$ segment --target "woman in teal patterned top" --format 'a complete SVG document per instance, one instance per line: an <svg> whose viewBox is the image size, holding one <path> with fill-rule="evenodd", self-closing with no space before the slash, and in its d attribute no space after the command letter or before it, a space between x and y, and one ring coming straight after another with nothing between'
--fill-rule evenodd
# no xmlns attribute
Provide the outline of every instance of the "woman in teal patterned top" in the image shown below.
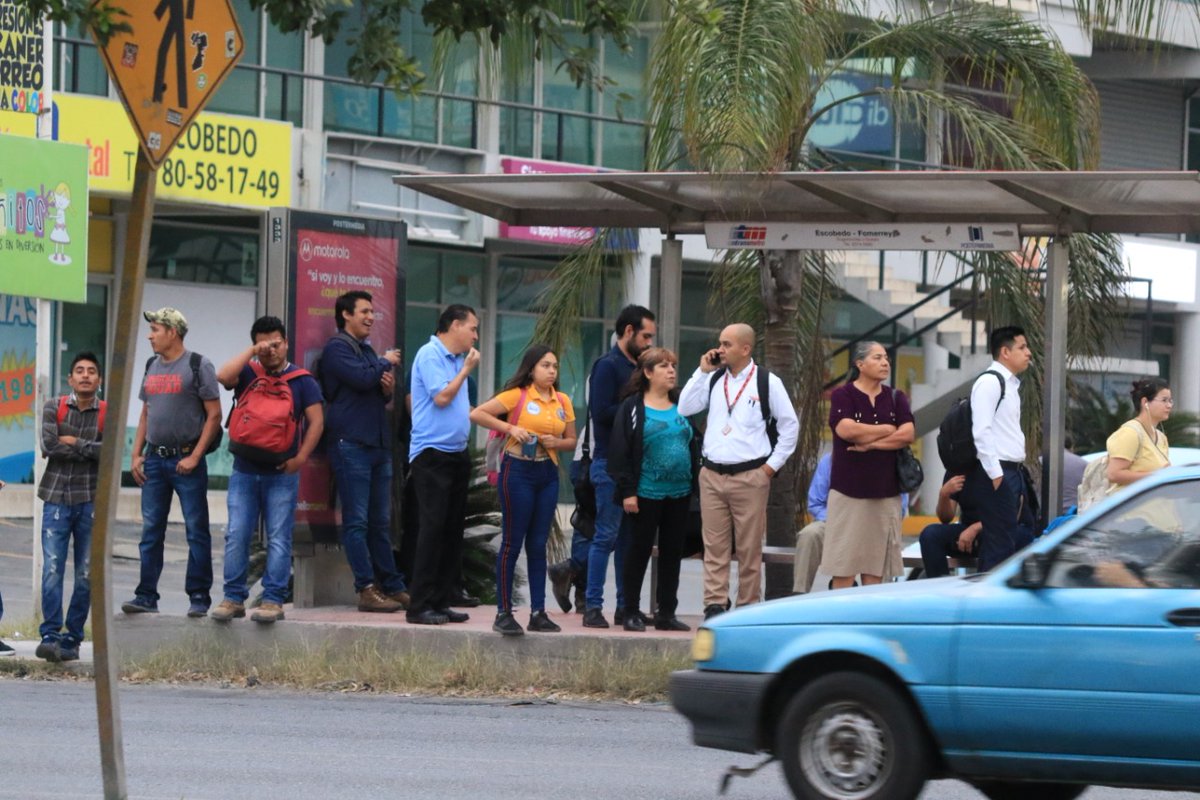
<svg viewBox="0 0 1200 800"><path fill-rule="evenodd" d="M608 470L617 486L616 497L632 520L632 539L624 561L625 631L645 631L646 619L638 609L642 586L656 537L659 545L657 605L654 621L655 629L684 631L690 628L676 617L678 584L686 524L698 461L698 438L689 420L677 413L677 357L665 348L651 348L643 352L625 390L626 399L618 409L609 446Z"/></svg>

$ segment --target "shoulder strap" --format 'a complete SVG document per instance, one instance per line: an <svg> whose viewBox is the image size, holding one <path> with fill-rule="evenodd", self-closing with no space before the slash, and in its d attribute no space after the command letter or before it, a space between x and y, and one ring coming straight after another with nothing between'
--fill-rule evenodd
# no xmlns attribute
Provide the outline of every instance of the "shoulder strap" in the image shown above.
<svg viewBox="0 0 1200 800"><path fill-rule="evenodd" d="M69 396L62 394L59 398L56 417L59 425L63 424L66 420L69 410ZM104 430L107 408L107 404L106 400L98 399L98 418L97 425L99 433Z"/></svg>
<svg viewBox="0 0 1200 800"><path fill-rule="evenodd" d="M989 369L989 370L984 371L983 375L990 374L995 375L1000 384L1001 394L996 406L996 411L1005 398L1006 394L1006 382L1003 376L998 371Z"/></svg>
<svg viewBox="0 0 1200 800"><path fill-rule="evenodd" d="M340 330L335 336L334 338L339 338L348 343L354 351L357 356L361 358L363 353L361 342L344 330Z"/></svg>
<svg viewBox="0 0 1200 800"><path fill-rule="evenodd" d="M513 412L510 412L510 415L515 413L508 422L512 425L516 425L519 419L527 398L527 388L522 388L519 395L517 404Z"/></svg>
<svg viewBox="0 0 1200 800"><path fill-rule="evenodd" d="M726 366L722 366L714 371L709 383L709 393L711 394L721 376L725 374L727 370Z"/></svg>
<svg viewBox="0 0 1200 800"><path fill-rule="evenodd" d="M764 367L759 366L758 375L758 389L760 401L760 407L764 421L769 423L772 418L770 406L770 371Z"/></svg>
<svg viewBox="0 0 1200 800"><path fill-rule="evenodd" d="M65 421L68 413L68 396L62 394L59 398L56 415L57 423L58 425L62 425Z"/></svg>
<svg viewBox="0 0 1200 800"><path fill-rule="evenodd" d="M98 429L101 433L104 430L107 410L107 401L103 399L99 399L98 425Z"/></svg>
<svg viewBox="0 0 1200 800"><path fill-rule="evenodd" d="M588 373L588 378L585 384L585 398L586 406L585 410L584 431L583 441L581 455L590 460L591 456L591 444L590 435L591 425L590 420L592 403L590 393L590 382L596 368L603 356L594 361Z"/></svg>
<svg viewBox="0 0 1200 800"><path fill-rule="evenodd" d="M302 368L286 373L281 376L287 383L294 379L306 376L311 376L310 372Z"/></svg>

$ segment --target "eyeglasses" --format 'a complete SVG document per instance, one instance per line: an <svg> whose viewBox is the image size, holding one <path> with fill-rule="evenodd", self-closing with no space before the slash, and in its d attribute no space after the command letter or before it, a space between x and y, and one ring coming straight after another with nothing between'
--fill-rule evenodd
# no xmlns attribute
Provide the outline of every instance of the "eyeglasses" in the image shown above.
<svg viewBox="0 0 1200 800"><path fill-rule="evenodd" d="M1167 398L1156 398L1155 401L1160 402L1167 405L1174 405L1174 399L1169 397Z"/></svg>

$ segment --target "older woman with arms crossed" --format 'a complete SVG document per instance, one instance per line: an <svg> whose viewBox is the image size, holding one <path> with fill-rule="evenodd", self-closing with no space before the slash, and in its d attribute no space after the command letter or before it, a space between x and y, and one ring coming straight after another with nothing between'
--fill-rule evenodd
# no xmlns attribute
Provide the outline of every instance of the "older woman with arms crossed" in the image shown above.
<svg viewBox="0 0 1200 800"><path fill-rule="evenodd" d="M855 377L832 393L829 422L834 440L827 524L827 535L821 571L833 576L832 589L851 587L859 574L864 585L875 584L903 573L900 533L902 511L896 467L896 451L911 443L915 435L912 412L906 395L885 384L891 373L887 351L877 342L862 342L854 350Z"/></svg>

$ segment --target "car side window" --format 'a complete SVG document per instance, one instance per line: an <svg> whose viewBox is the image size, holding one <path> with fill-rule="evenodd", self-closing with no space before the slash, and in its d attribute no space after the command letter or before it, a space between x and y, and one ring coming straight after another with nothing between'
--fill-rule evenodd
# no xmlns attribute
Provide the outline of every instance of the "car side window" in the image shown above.
<svg viewBox="0 0 1200 800"><path fill-rule="evenodd" d="M1053 551L1046 586L1062 588L1200 588L1200 481L1185 481L1158 486L1135 497L1076 532Z"/></svg>

